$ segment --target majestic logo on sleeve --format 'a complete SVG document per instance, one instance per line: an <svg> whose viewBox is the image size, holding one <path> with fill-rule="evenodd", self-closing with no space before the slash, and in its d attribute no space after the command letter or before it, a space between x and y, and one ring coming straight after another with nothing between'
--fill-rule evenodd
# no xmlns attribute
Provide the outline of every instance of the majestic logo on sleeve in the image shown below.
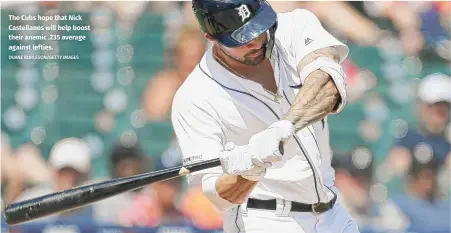
<svg viewBox="0 0 451 233"><path fill-rule="evenodd" d="M241 17L242 21L243 22L250 17L250 13L251 14L247 6L243 4L244 5L238 6L240 7L234 8L238 11L238 15Z"/></svg>

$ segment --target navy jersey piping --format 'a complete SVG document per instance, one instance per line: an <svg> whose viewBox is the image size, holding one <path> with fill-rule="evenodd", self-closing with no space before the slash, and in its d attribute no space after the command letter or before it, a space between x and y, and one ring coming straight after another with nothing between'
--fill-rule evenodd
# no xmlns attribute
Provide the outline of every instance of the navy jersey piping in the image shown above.
<svg viewBox="0 0 451 233"><path fill-rule="evenodd" d="M320 151L319 145L312 131L308 128L307 128L312 136L316 144L319 151ZM292 104L288 99L284 91L283 90L284 97L285 97L287 101L290 105L291 106ZM324 119L321 120L323 127L324 130Z"/></svg>
<svg viewBox="0 0 451 233"><path fill-rule="evenodd" d="M238 219L239 213L241 206L242 205L239 205L236 212L235 223L236 226L238 230L238 233L242 232L241 231L241 229L238 223Z"/></svg>

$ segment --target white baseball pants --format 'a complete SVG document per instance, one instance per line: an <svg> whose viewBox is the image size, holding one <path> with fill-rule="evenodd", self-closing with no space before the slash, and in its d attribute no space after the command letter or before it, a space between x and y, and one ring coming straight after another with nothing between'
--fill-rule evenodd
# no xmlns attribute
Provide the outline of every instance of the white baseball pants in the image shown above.
<svg viewBox="0 0 451 233"><path fill-rule="evenodd" d="M337 200L335 206L328 211L318 215L312 213L300 212L288 212L282 207L275 211L271 210L255 209L247 208L245 203L239 207L235 207L227 212L224 217L224 233L311 233L359 233L357 222L354 222L349 214Z"/></svg>

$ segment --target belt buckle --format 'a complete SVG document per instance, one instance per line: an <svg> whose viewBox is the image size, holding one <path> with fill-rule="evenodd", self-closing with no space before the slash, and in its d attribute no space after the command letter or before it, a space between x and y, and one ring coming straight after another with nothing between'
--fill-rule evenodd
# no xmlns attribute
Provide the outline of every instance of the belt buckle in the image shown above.
<svg viewBox="0 0 451 233"><path fill-rule="evenodd" d="M321 214L327 211L328 210L328 206L327 203L323 203L319 202L318 203L312 204L312 212L316 215Z"/></svg>

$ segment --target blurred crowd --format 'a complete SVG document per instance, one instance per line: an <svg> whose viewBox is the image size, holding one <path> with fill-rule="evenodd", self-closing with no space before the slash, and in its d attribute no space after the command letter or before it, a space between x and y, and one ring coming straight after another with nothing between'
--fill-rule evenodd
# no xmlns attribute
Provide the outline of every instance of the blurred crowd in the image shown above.
<svg viewBox="0 0 451 233"><path fill-rule="evenodd" d="M402 56L423 61L422 65L427 66L429 59L445 64L447 72L435 71L420 76L403 111L414 119L413 123L397 122L402 129L392 139L386 138L389 142L382 158L376 161L369 148L349 148L337 150L332 161L336 172L336 184L341 192L341 200L359 223L363 232L450 232L450 183L451 143L450 122L451 80L449 71L451 67L451 5L450 1L438 2L401 2L395 1L373 2L275 2L270 2L278 13L298 8L310 10L318 17L326 28L343 41L367 48L389 47L389 56ZM104 151L107 163L103 165L107 176L93 176L92 150L87 142L78 135L61 139L53 145L49 153L45 155L33 141L16 146L8 140L8 131L2 130L1 143L1 182L3 203L10 203L77 186L109 179L134 175L180 164L180 155L174 135L169 132L168 146L161 155L147 155L139 142L130 145L121 140L121 135L115 135L115 143ZM159 14L164 16L164 53L162 66L159 71L148 75L146 84L139 98L127 100L136 102L145 117L146 124L169 120L172 97L202 56L209 45L197 27L189 2L80 2L40 2L32 5L43 12L57 9L61 12L89 12L99 7L108 8L116 20L132 27L143 14ZM185 181L181 178L147 186L85 207L35 221L50 221L58 219L87 222L92 221L123 226L140 226L153 227L164 224L191 224L203 229L219 229L222 224L221 214L208 202L199 188L188 188ZM342 63L349 78L348 87L350 106L371 96L383 74L368 76L357 75L367 67L358 66L352 60L353 51L351 47L351 57ZM31 3L14 3L2 4L2 9L12 10L29 7ZM2 129L6 126L2 107ZM2 80L13 77L2 76Z"/></svg>

